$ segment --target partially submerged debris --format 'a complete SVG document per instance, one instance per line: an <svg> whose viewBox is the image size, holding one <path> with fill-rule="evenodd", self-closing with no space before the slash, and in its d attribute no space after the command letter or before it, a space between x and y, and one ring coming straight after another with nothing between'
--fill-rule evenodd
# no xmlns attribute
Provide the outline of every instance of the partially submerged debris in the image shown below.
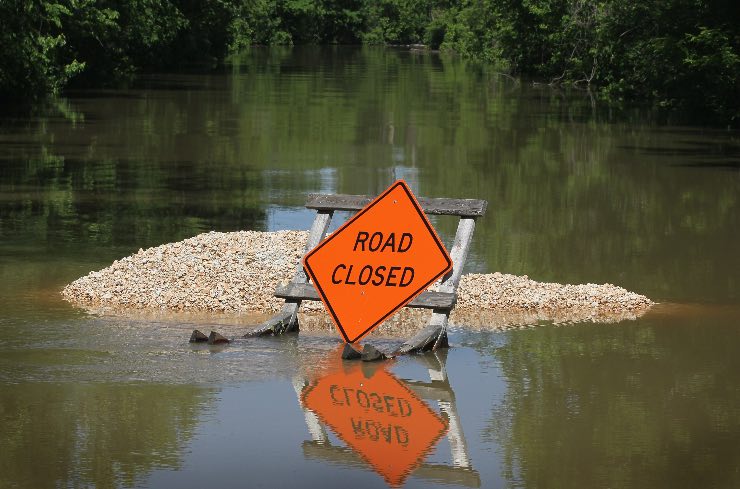
<svg viewBox="0 0 740 489"><path fill-rule="evenodd" d="M211 331L207 341L209 345L227 344L231 341L219 333L214 331Z"/></svg>
<svg viewBox="0 0 740 489"><path fill-rule="evenodd" d="M207 342L210 338L200 331L196 329L192 332L192 334L189 341L190 343L194 343Z"/></svg>
<svg viewBox="0 0 740 489"><path fill-rule="evenodd" d="M435 350L439 348L444 348L448 346L448 340L446 331L440 326L432 324L425 328L408 340L403 343L393 354L397 355Z"/></svg>
<svg viewBox="0 0 740 489"><path fill-rule="evenodd" d="M355 349L353 345L349 343L345 343L342 353L341 358L345 360L356 360L361 358L363 353L356 349Z"/></svg>
<svg viewBox="0 0 740 489"><path fill-rule="evenodd" d="M362 362L371 362L384 360L388 358L385 354L372 345L365 345L362 352L361 357Z"/></svg>
<svg viewBox="0 0 740 489"><path fill-rule="evenodd" d="M285 333L299 332L299 321L296 314L285 310L280 313L272 317L266 321L252 328L243 335L244 338L267 336L278 336Z"/></svg>

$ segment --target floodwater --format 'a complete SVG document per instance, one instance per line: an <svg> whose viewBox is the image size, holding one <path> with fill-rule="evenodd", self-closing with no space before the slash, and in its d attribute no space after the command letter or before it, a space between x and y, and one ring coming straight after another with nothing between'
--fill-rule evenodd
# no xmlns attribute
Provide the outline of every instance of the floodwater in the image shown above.
<svg viewBox="0 0 740 489"><path fill-rule="evenodd" d="M736 131L659 124L649 111L611 111L581 91L563 92L513 81L456 59L389 49L255 49L218 74L145 75L132 88L71 92L30 117L0 116L0 488L88 487L430 487L740 487L740 137ZM137 250L208 231L304 229L312 217L302 206L307 192L376 194L401 177L421 196L483 198L489 200L489 213L478 221L468 270L525 274L540 281L615 283L662 303L641 319L611 324L551 325L504 331L458 325L451 331L449 351L404 358L378 366L342 363L336 337L310 334L242 341L220 348L187 344L193 318L129 318L88 315L59 300L63 284ZM236 332L255 318L215 318ZM433 221L445 240L454 234L454 220Z"/></svg>

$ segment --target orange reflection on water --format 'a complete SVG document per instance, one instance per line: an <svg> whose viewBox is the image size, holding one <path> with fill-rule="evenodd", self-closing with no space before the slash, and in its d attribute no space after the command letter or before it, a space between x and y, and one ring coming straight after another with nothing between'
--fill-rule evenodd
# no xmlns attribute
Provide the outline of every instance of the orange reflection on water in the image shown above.
<svg viewBox="0 0 740 489"><path fill-rule="evenodd" d="M343 441L365 460L392 486L401 485L409 475L422 461L448 429L448 423L419 398L400 380L387 371L386 364L375 364L342 362L342 366L312 381L302 389L301 400L303 407L313 412Z"/></svg>

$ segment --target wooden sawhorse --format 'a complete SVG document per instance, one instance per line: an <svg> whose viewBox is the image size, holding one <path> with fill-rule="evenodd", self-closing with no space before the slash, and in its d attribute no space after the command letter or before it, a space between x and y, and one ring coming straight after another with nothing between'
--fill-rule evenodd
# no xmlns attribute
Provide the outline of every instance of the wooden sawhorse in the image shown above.
<svg viewBox="0 0 740 489"><path fill-rule="evenodd" d="M401 354L431 350L447 346L447 327L449 315L457 300L457 290L474 232L476 218L484 215L487 207L487 201L475 199L419 198L418 202L427 215L448 215L460 217L455 238L450 254L453 264L452 270L443 277L437 291L425 291L409 303L407 307L432 309L432 316L426 328L400 346L394 354ZM297 312L303 300L320 300L318 292L310 283L301 263L298 263L292 282L284 286L278 286L274 295L285 299L285 304L280 312L248 333L244 337L271 335L278 335L299 330ZM359 211L374 199L370 196L346 195L308 194L305 207L316 210L317 214L310 229L304 255L318 245L325 237L335 211Z"/></svg>

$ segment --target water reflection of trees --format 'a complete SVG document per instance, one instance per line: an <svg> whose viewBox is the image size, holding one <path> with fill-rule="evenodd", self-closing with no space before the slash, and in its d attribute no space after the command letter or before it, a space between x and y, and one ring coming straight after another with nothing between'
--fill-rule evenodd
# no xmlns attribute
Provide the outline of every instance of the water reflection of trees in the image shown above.
<svg viewBox="0 0 740 489"><path fill-rule="evenodd" d="M3 386L0 396L0 445L2 452L0 459L0 487L132 487L139 483L155 468L179 468L183 447L190 441L199 417L210 400L209 391L193 386L98 384L61 384L34 383Z"/></svg>
<svg viewBox="0 0 740 489"><path fill-rule="evenodd" d="M737 159L737 139L725 134L661 130L646 126L644 117L613 124L585 98L517 85L460 61L391 50L322 48L253 50L228 75L148 77L133 89L69 99L63 110L32 122L10 125L4 138L16 141L0 149L2 189L12 204L0 207L1 236L63 244L118 245L131 249L177 239L210 229L265 228L267 205L302 206L305 193L318 190L376 195L397 175L415 174L419 195L487 198L492 211L479 223L473 253L485 269L526 274L538 279L574 282L613 282L656 297L729 298L737 295L715 279L740 265L729 247L739 232L737 178L733 171L704 171L687 165L726 165ZM454 234L454 224L440 219L437 224L443 233ZM335 169L328 186L320 169ZM657 264L645 274L645 263Z"/></svg>
<svg viewBox="0 0 740 489"><path fill-rule="evenodd" d="M491 345L481 343L480 350L492 353L498 362L507 382L507 390L502 402L495 408L484 436L494 440L502 447L505 475L514 485L525 487L739 487L740 475L736 469L740 464L740 392L736 389L735 372L740 371L740 359L734 352L738 337L728 342L726 327L718 324L686 324L670 320L652 327L621 325L617 328L582 326L570 328L543 328L506 334L505 341L491 351Z"/></svg>
<svg viewBox="0 0 740 489"><path fill-rule="evenodd" d="M473 252L485 269L526 274L538 279L565 282L613 282L655 297L730 299L738 295L725 282L717 283L728 268L740 269L739 256L728 249L740 231L736 217L740 206L737 175L728 171L700 171L696 167L721 167L738 159L738 138L726 134L651 128L649 114L625 114L619 119L592 107L588 98L514 85L458 61L391 51L300 50L276 60L263 75L258 61L247 59L245 71L261 75L235 78L233 90L244 108L242 130L249 134L258 161L281 161L281 166L296 169L326 165L338 168L336 191L371 195L385 188L399 169L415 169L418 195L486 198L491 210L479 223ZM436 226L447 234L454 234L454 223L439 219ZM645 274L645 263L656 264ZM697 165L692 170L677 165ZM291 203L302 204L298 196Z"/></svg>
<svg viewBox="0 0 740 489"><path fill-rule="evenodd" d="M248 168L230 168L220 162L196 161L174 161L154 152L139 154L131 145L141 148L140 134L113 135L94 125L87 130L57 124L39 130L41 142L21 146L19 150L2 154L2 198L11 202L0 211L3 225L0 231L4 239L33 246L52 247L59 251L72 250L77 246L100 248L118 247L130 250L180 239L211 229L229 230L258 228L264 224L264 207L260 204L259 177ZM45 142L46 138L61 141L78 140L76 144L53 144ZM141 107L141 115L154 120L158 116ZM113 114L119 110L114 102L108 108ZM165 146L177 146L171 142Z"/></svg>

